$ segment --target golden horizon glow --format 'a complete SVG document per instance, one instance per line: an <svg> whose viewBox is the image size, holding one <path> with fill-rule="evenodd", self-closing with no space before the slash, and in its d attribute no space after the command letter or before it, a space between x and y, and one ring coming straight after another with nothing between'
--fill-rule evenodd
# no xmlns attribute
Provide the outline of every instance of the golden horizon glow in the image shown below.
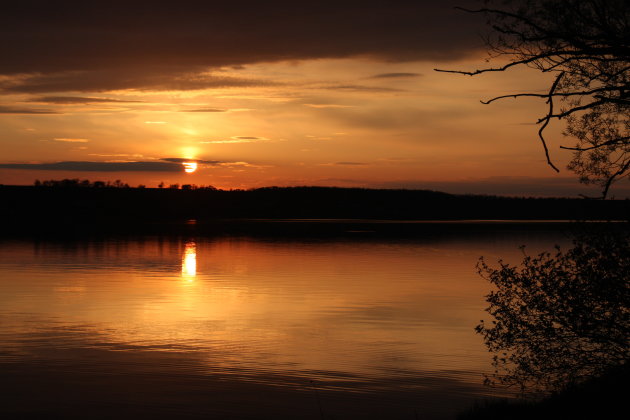
<svg viewBox="0 0 630 420"><path fill-rule="evenodd" d="M124 90L108 93L104 99L126 104L123 112L102 113L102 104L42 105L19 117L14 114L1 115L0 134L5 139L0 146L0 184L30 185L37 179L89 178L106 181L123 180L131 185L211 185L220 189L243 189L308 185L345 187L433 189L454 193L485 193L539 195L567 194L568 184L587 194L568 170L556 176L543 159L535 128L526 124L539 118L540 102L532 99L485 106L478 100L512 91L514 86L534 91L548 82L523 68L486 78L461 78L432 71L440 64L424 62L384 63L362 59L328 59L286 63L259 64L226 71L226 77L276 81L278 85L233 86L229 90L210 88L191 91L146 91ZM129 171L77 172L69 162L77 161L100 168L129 166ZM42 99L30 93L2 97L0 108L12 109L13 104ZM155 171L148 162L181 162L183 171ZM553 150L563 141L559 123L548 128L549 143ZM555 166L565 166L571 154L551 150ZM451 64L457 68L471 68L479 63L477 57ZM40 111L67 113L74 123L68 124L56 114L47 114ZM373 77L373 75L422 74L422 77ZM50 172L49 163L61 163L57 172ZM53 139L85 139L89 142L58 141ZM145 124L160 121L165 124Z"/></svg>
<svg viewBox="0 0 630 420"><path fill-rule="evenodd" d="M199 165L195 162L183 162L182 164L184 167L184 171L187 173L192 173L196 171L198 166Z"/></svg>

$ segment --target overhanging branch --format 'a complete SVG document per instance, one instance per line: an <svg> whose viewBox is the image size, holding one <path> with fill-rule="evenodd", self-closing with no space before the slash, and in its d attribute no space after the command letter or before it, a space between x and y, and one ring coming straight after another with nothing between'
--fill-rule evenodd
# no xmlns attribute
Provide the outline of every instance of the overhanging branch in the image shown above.
<svg viewBox="0 0 630 420"><path fill-rule="evenodd" d="M564 72L561 72L556 78L548 94L548 98L549 110L547 116L544 120L543 124L540 128L538 132L539 137L541 141L545 154L548 165L552 167L556 172L560 172L558 168L554 165L550 158L549 151L543 133L553 115L553 96L554 92L564 75Z"/></svg>
<svg viewBox="0 0 630 420"><path fill-rule="evenodd" d="M597 149L603 147L614 145L623 145L627 144L630 139L630 136L627 136L619 138L604 142L600 144L595 145L588 147L574 147L560 146L561 149L567 150L578 151L582 152L583 151L587 151Z"/></svg>

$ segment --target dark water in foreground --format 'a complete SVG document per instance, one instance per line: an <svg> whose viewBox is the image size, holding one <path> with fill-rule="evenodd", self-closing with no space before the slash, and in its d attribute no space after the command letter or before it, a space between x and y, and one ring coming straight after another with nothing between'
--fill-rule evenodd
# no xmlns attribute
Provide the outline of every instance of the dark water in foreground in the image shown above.
<svg viewBox="0 0 630 420"><path fill-rule="evenodd" d="M450 418L479 398L503 394L482 385L482 373L490 371L490 356L472 328L483 318L488 284L476 274L475 265L479 256L518 262L522 255L518 245L527 244L530 254L569 242L564 232L533 225L529 230L503 231L500 226L485 234L441 235L415 239L271 240L242 237L207 238L190 236L148 237L66 241L0 240L0 411L14 418L263 418L343 419L348 418L427 419Z"/></svg>

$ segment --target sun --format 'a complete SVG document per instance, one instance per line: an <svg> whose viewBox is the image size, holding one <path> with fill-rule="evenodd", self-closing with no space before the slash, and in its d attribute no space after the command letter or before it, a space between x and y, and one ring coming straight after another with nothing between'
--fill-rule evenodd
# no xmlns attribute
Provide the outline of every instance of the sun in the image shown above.
<svg viewBox="0 0 630 420"><path fill-rule="evenodd" d="M196 171L198 166L197 162L182 162L182 164L184 167L184 171L187 173L192 173Z"/></svg>

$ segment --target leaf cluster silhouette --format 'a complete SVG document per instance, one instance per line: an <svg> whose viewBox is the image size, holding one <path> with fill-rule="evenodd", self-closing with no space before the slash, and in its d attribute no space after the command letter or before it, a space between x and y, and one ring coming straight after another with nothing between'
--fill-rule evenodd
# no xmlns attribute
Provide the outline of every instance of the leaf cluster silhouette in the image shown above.
<svg viewBox="0 0 630 420"><path fill-rule="evenodd" d="M490 306L486 310L495 319L491 323L481 322L475 329L483 337L489 351L494 353L493 364L496 370L485 379L490 385L517 386L525 390L554 391L599 375L613 368L625 365L629 359L630 317L630 236L626 233L584 234L574 241L574 247L565 252L558 248L554 254L546 252L534 257L526 256L519 267L500 262L499 268L492 268L482 258L478 265L479 273L497 288L486 297Z"/></svg>

